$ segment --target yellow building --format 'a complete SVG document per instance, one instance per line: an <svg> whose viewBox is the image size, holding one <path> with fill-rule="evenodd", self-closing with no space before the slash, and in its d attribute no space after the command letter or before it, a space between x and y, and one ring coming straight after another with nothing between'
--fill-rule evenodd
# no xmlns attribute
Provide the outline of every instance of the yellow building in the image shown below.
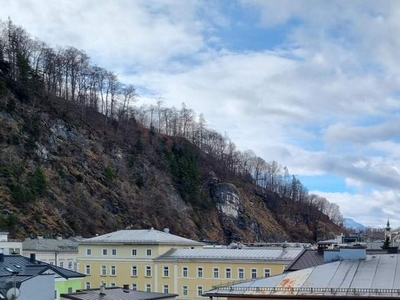
<svg viewBox="0 0 400 300"><path fill-rule="evenodd" d="M151 230L123 230L84 240L79 243L79 252L77 260L79 271L87 275L86 279L86 288L97 288L103 283L109 286L122 286L128 283L132 289L147 291L179 294L178 299L198 299L202 293L217 285L230 283L234 281L265 277L282 273L287 265L301 253L301 248L288 249L250 248L237 249L217 248L204 248L201 243L171 234L167 231Z"/></svg>

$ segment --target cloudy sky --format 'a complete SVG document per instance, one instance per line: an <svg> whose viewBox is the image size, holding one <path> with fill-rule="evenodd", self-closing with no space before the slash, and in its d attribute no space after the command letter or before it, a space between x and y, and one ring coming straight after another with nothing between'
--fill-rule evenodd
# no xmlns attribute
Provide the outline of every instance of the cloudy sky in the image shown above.
<svg viewBox="0 0 400 300"><path fill-rule="evenodd" d="M161 96L167 105L179 107L183 101L198 114L203 113L210 127L221 133L226 132L241 150L251 149L268 162L275 160L299 178L310 191L340 205L343 215L369 226L384 226L388 217L394 226L400 226L400 16L400 1L383 1L255 0L57 0L0 0L0 19L5 20L10 17L13 22L25 28L29 33L53 46L72 46L84 50L92 59L92 63L116 72L122 82L135 84L140 95L139 104L154 103Z"/></svg>

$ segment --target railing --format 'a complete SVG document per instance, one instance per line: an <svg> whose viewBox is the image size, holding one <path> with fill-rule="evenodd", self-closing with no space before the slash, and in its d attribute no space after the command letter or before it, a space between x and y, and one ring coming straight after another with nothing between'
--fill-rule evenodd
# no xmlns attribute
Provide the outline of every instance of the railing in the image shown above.
<svg viewBox="0 0 400 300"><path fill-rule="evenodd" d="M400 295L400 289L394 289L360 288L330 288L308 287L233 287L224 286L214 288L219 291L240 292L270 292L271 294L280 292L291 293L310 293L308 294L317 293L327 293L335 295L336 294L358 295L363 294L373 294L377 295L382 294Z"/></svg>

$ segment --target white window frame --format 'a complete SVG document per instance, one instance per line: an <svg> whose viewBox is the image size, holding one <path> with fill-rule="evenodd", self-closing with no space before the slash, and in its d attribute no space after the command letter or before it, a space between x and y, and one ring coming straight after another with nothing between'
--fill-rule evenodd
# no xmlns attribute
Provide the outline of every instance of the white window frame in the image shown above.
<svg viewBox="0 0 400 300"><path fill-rule="evenodd" d="M113 256L117 256L117 250L118 249L114 248L112 249L111 250L111 255Z"/></svg>
<svg viewBox="0 0 400 300"><path fill-rule="evenodd" d="M102 256L108 256L108 249L106 248L102 248Z"/></svg>
<svg viewBox="0 0 400 300"><path fill-rule="evenodd" d="M115 265L111 265L110 268L110 276L117 276L117 269Z"/></svg>
<svg viewBox="0 0 400 300"><path fill-rule="evenodd" d="M251 273L250 271L251 275L251 279L256 279L258 274L257 270L258 271L256 268L251 268Z"/></svg>
<svg viewBox="0 0 400 300"><path fill-rule="evenodd" d="M196 290L196 294L199 298L204 292L204 290L202 285L198 285Z"/></svg>
<svg viewBox="0 0 400 300"><path fill-rule="evenodd" d="M135 291L137 290L137 284L136 283L132 283L131 288L134 292Z"/></svg>
<svg viewBox="0 0 400 300"><path fill-rule="evenodd" d="M131 276L133 277L137 277L138 275L138 266L136 265L132 265L131 268Z"/></svg>
<svg viewBox="0 0 400 300"><path fill-rule="evenodd" d="M152 267L148 265L146 265L145 268L145 277L152 277Z"/></svg>
<svg viewBox="0 0 400 300"><path fill-rule="evenodd" d="M197 267L197 278L204 278L204 268L200 266L201 267ZM199 276L200 275L202 276Z"/></svg>
<svg viewBox="0 0 400 300"><path fill-rule="evenodd" d="M85 275L91 275L91 265L85 265Z"/></svg>
<svg viewBox="0 0 400 300"><path fill-rule="evenodd" d="M85 282L85 289L88 289L86 290L91 289L91 283L89 282Z"/></svg>
<svg viewBox="0 0 400 300"><path fill-rule="evenodd" d="M163 293L168 294L169 292L169 285L168 284L164 284L163 287Z"/></svg>
<svg viewBox="0 0 400 300"><path fill-rule="evenodd" d="M271 276L271 269L269 268L265 268L264 271L264 277L266 278Z"/></svg>
<svg viewBox="0 0 400 300"><path fill-rule="evenodd" d="M105 265L101 265L100 270L100 275L103 276L107 276L107 266Z"/></svg>
<svg viewBox="0 0 400 300"><path fill-rule="evenodd" d="M131 256L137 256L138 253L138 249L136 248L132 248L131 251Z"/></svg>
<svg viewBox="0 0 400 300"><path fill-rule="evenodd" d="M163 272L162 277L166 278L170 277L170 273L169 266L163 266Z"/></svg>
<svg viewBox="0 0 400 300"><path fill-rule="evenodd" d="M187 296L188 294L188 286L187 285L183 285L182 288L182 294L183 296Z"/></svg>
<svg viewBox="0 0 400 300"><path fill-rule="evenodd" d="M187 278L189 273L189 268L187 266L183 266L182 269L182 276L183 278Z"/></svg>
<svg viewBox="0 0 400 300"><path fill-rule="evenodd" d="M227 279L231 279L232 277L232 268L225 268L225 278Z"/></svg>
<svg viewBox="0 0 400 300"><path fill-rule="evenodd" d="M146 255L147 257L151 257L152 255L152 249L151 248L147 248L146 251Z"/></svg>
<svg viewBox="0 0 400 300"><path fill-rule="evenodd" d="M86 248L86 256L91 256L92 254L92 249L90 248Z"/></svg>
<svg viewBox="0 0 400 300"><path fill-rule="evenodd" d="M214 279L218 279L219 277L219 267L213 267L213 271L212 275Z"/></svg>
<svg viewBox="0 0 400 300"><path fill-rule="evenodd" d="M245 279L245 269L243 268L238 268L238 279Z"/></svg>
<svg viewBox="0 0 400 300"><path fill-rule="evenodd" d="M152 285L149 283L146 284L146 290L145 288L146 292L151 292L152 288Z"/></svg>

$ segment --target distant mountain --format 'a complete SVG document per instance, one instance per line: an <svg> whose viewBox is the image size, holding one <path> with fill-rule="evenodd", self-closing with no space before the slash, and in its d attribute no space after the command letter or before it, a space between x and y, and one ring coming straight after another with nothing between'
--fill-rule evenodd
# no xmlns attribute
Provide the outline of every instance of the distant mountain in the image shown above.
<svg viewBox="0 0 400 300"><path fill-rule="evenodd" d="M350 229L362 231L366 230L366 226L363 225L357 222L350 218L344 218L343 225L345 228Z"/></svg>

